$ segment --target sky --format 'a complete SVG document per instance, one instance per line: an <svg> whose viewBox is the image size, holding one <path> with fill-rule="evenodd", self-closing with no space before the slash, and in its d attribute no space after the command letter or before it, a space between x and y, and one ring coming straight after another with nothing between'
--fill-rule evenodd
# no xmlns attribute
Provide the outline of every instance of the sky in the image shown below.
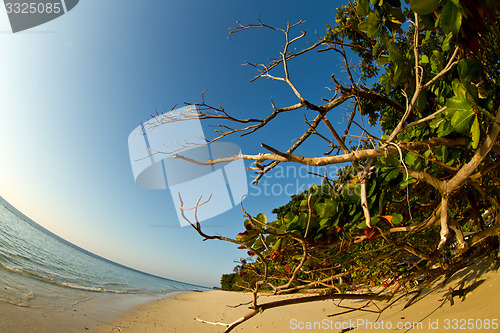
<svg viewBox="0 0 500 333"><path fill-rule="evenodd" d="M180 227L170 193L165 190L150 190L136 186L132 172L127 140L130 133L157 111L161 113L187 102L198 103L204 90L207 103L222 105L229 113L241 117L263 117L272 112L270 100L280 107L298 102L290 89L281 82L263 79L250 83L257 71L242 64L246 61L268 63L269 59L278 57L284 43L284 34L264 29L247 30L228 38L228 27L235 27L238 21L244 24L256 23L259 16L267 24L279 27L304 19L305 23L294 31L296 37L302 29L308 31L301 48L325 35L326 24L333 24L338 1L182 1L160 0L139 1L107 0L84 0L68 13L50 22L23 32L12 33L6 12L0 7L0 123L0 195L34 221L63 238L91 252L132 268L175 280L207 286L219 286L221 274L231 272L237 259L247 255L232 244L215 241L204 241L190 227ZM264 177L259 187L249 186L249 194L242 204L250 214L267 213L272 220L271 210L286 203L291 195L320 180L301 171L298 181L293 177L299 166L282 166L279 172ZM331 73L341 74L342 64L329 52L305 56L290 63L290 75L303 94L315 104L332 95L326 87L332 88ZM263 153L260 142L285 150L306 128L303 123L305 111L300 111L277 118L269 127L243 138L236 135L226 139L241 146L243 154ZM236 207L203 223L205 231L234 237L243 230L244 217L240 208ZM323 141L315 141L299 152L312 157L328 149ZM341 109L329 118L340 127L346 111ZM248 171L249 184L254 176ZM208 130L204 130L208 138L213 134ZM316 115L309 110L308 119Z"/></svg>

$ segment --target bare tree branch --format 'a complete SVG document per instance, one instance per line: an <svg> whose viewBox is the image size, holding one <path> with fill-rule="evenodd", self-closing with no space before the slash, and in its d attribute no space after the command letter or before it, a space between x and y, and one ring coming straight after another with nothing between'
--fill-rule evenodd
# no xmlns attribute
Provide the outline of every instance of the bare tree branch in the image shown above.
<svg viewBox="0 0 500 333"><path fill-rule="evenodd" d="M178 158L200 165L213 165L219 163L231 162L239 159L252 160L256 161L260 163L269 160L277 162L293 162L307 165L320 166L364 160L364 159L371 158L394 155L399 153L397 148L390 146L382 148L361 150L341 155L309 158L287 152L276 154L263 153L256 155L237 154L226 158L222 158L204 161L197 161L178 154L171 157ZM425 150L430 147L441 146L457 146L465 144L465 138L437 138L420 142L398 143L402 149L413 150Z"/></svg>

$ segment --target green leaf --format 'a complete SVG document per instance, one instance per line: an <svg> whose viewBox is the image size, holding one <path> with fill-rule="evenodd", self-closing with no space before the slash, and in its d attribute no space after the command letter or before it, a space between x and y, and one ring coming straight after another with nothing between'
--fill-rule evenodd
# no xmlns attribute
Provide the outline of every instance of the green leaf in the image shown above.
<svg viewBox="0 0 500 333"><path fill-rule="evenodd" d="M386 183L387 182L398 177L399 175L399 170L397 169L393 169L392 171L388 172L385 178Z"/></svg>
<svg viewBox="0 0 500 333"><path fill-rule="evenodd" d="M449 152L447 147L443 146L439 147L441 148L436 149L435 154L435 155L440 161L444 161L448 160L448 152Z"/></svg>
<svg viewBox="0 0 500 333"><path fill-rule="evenodd" d="M464 134L466 134L470 133L471 126L471 122L473 121L474 114L471 109L470 111L458 111L454 113L451 120L451 124L456 132Z"/></svg>
<svg viewBox="0 0 500 333"><path fill-rule="evenodd" d="M472 107L465 98L455 96L453 97L448 99L446 103L446 108L447 106L446 113L448 118L451 119L455 116L456 113L463 113L468 114L472 112Z"/></svg>
<svg viewBox="0 0 500 333"><path fill-rule="evenodd" d="M377 60L377 64L380 65L384 65L390 63L389 56L385 55L381 55Z"/></svg>
<svg viewBox="0 0 500 333"><path fill-rule="evenodd" d="M447 34L452 31L456 36L459 32L462 21L462 14L458 7L450 0L443 8L441 11L441 27L444 33Z"/></svg>
<svg viewBox="0 0 500 333"><path fill-rule="evenodd" d="M471 129L472 147L473 149L477 149L479 143L480 135L480 128L478 119L477 114L474 118L474 120Z"/></svg>
<svg viewBox="0 0 500 333"><path fill-rule="evenodd" d="M429 123L429 126L434 129L438 128L442 123L446 121L444 118L437 118L433 120Z"/></svg>
<svg viewBox="0 0 500 333"><path fill-rule="evenodd" d="M454 79L452 82L452 88L455 95L455 96L463 98L465 98L466 94L466 91L462 84L458 79Z"/></svg>
<svg viewBox="0 0 500 333"><path fill-rule="evenodd" d="M386 16L389 21L397 25L400 25L404 23L405 21L405 17L402 12L400 8L389 8L387 15L388 16ZM400 6L396 6L394 7L398 7Z"/></svg>
<svg viewBox="0 0 500 333"><path fill-rule="evenodd" d="M418 156L415 154L411 152L407 153L404 159L405 159L405 163L406 163L408 167L413 168L414 168L414 164L417 162Z"/></svg>
<svg viewBox="0 0 500 333"><path fill-rule="evenodd" d="M274 244L272 247L274 251L275 249L275 251L279 250L282 242L282 238L281 238L275 243Z"/></svg>
<svg viewBox="0 0 500 333"><path fill-rule="evenodd" d="M349 205L348 210L349 208L349 215L351 215L355 214L358 210L359 206L356 204L352 204L354 205Z"/></svg>
<svg viewBox="0 0 500 333"><path fill-rule="evenodd" d="M427 105L427 95L424 90L423 92L421 92L417 99L417 111L422 115Z"/></svg>
<svg viewBox="0 0 500 333"><path fill-rule="evenodd" d="M389 42L388 45L389 58L391 62L397 63L401 61L402 57L402 55L396 44L392 42Z"/></svg>
<svg viewBox="0 0 500 333"><path fill-rule="evenodd" d="M385 202L384 198L385 196L385 192L381 192L381 194L379 200L379 205L377 214L380 214L383 210L385 206Z"/></svg>
<svg viewBox="0 0 500 333"><path fill-rule="evenodd" d="M395 168L398 168L400 164L399 156L397 157L394 155L390 155L392 156L385 157L381 157L380 160L383 166L391 166Z"/></svg>
<svg viewBox="0 0 500 333"><path fill-rule="evenodd" d="M358 0L358 3L356 9L357 13L362 17L368 15L370 9L370 5L369 0Z"/></svg>
<svg viewBox="0 0 500 333"><path fill-rule="evenodd" d="M400 189L404 189L409 185L416 182L417 180L414 178L410 178L406 181L407 180L402 181L399 185Z"/></svg>
<svg viewBox="0 0 500 333"><path fill-rule="evenodd" d="M425 28L433 30L434 29L436 24L435 23L436 21L433 15L422 15L424 16L420 16L423 26L425 26Z"/></svg>
<svg viewBox="0 0 500 333"><path fill-rule="evenodd" d="M305 227L309 218L308 219L308 214L307 214L303 212L299 214L298 217L297 223L301 226L303 226Z"/></svg>
<svg viewBox="0 0 500 333"><path fill-rule="evenodd" d="M316 241L320 240L323 236L324 235L320 233L318 234L314 237L314 241Z"/></svg>
<svg viewBox="0 0 500 333"><path fill-rule="evenodd" d="M481 72L481 67L480 63L476 60L472 58L465 58L460 61L458 65L458 69L460 77L462 82L469 83L476 80L480 78Z"/></svg>
<svg viewBox="0 0 500 333"><path fill-rule="evenodd" d="M398 224L402 222L403 220L403 216L401 214L397 213L393 214L390 215L394 218L392 220L392 224Z"/></svg>
<svg viewBox="0 0 500 333"><path fill-rule="evenodd" d="M367 18L358 24L358 29L365 33L367 33L367 32L370 27L370 25L369 18Z"/></svg>
<svg viewBox="0 0 500 333"><path fill-rule="evenodd" d="M428 15L434 12L439 6L439 0L410 0L410 5L411 9L420 15Z"/></svg>
<svg viewBox="0 0 500 333"><path fill-rule="evenodd" d="M266 222L267 224L267 218L265 214L261 213L259 213L256 217L257 220L265 224Z"/></svg>
<svg viewBox="0 0 500 333"><path fill-rule="evenodd" d="M291 222L297 218L293 213L289 212L284 216L283 221L285 224L286 225L290 224Z"/></svg>
<svg viewBox="0 0 500 333"><path fill-rule="evenodd" d="M329 222L329 218L324 218L319 221L320 228L324 228L328 226L329 225L328 220Z"/></svg>
<svg viewBox="0 0 500 333"><path fill-rule="evenodd" d="M452 34L451 32L447 34L442 44L442 50L445 51L449 51L451 48L451 43L453 36L453 32Z"/></svg>
<svg viewBox="0 0 500 333"><path fill-rule="evenodd" d="M320 218L327 218L330 216L329 212L328 205L324 203L319 203L315 205L315 209L317 213Z"/></svg>
<svg viewBox="0 0 500 333"><path fill-rule="evenodd" d="M476 104L476 102L479 98L478 94L478 90L477 86L470 82L470 81L466 81L462 83L465 90L465 94L466 98L472 105Z"/></svg>
<svg viewBox="0 0 500 333"><path fill-rule="evenodd" d="M253 249L257 250L258 251L264 248L265 247L264 244L260 238L259 239L258 237L252 245Z"/></svg>
<svg viewBox="0 0 500 333"><path fill-rule="evenodd" d="M367 193L367 197L370 197L374 192L377 184L374 180L369 188L368 188ZM368 183L367 186L368 187Z"/></svg>
<svg viewBox="0 0 500 333"><path fill-rule="evenodd" d="M239 233L236 237L236 238L238 241L248 243L246 244L250 246L253 244L253 240L259 235L258 231L254 230L246 230L245 232Z"/></svg>
<svg viewBox="0 0 500 333"><path fill-rule="evenodd" d="M466 134L470 133L471 124L473 120L474 114L472 107L465 99L460 97L455 96L447 100L446 104L448 113L451 117L451 124L454 130L459 133Z"/></svg>
<svg viewBox="0 0 500 333"><path fill-rule="evenodd" d="M335 218L334 218L332 222L335 227L337 227L340 221L340 214L337 214Z"/></svg>
<svg viewBox="0 0 500 333"><path fill-rule="evenodd" d="M348 201L358 204L356 203L360 202L360 198L359 194L361 193L360 184L355 184L350 187L344 187L343 194L343 195Z"/></svg>
<svg viewBox="0 0 500 333"><path fill-rule="evenodd" d="M439 50L433 50L432 53L430 60L431 64L432 71L437 73L438 72L442 70L444 66L443 63L443 55L441 51Z"/></svg>
<svg viewBox="0 0 500 333"><path fill-rule="evenodd" d="M275 235L269 235L265 237L265 240L266 244L274 244L277 240L277 236Z"/></svg>
<svg viewBox="0 0 500 333"><path fill-rule="evenodd" d="M395 65L395 68L393 78L394 83L398 83L403 73L403 67L401 62L400 65Z"/></svg>
<svg viewBox="0 0 500 333"><path fill-rule="evenodd" d="M367 34L368 37L373 39L377 37L379 32L379 19L377 15L373 12L371 12L366 19L361 22L358 26L359 29Z"/></svg>
<svg viewBox="0 0 500 333"><path fill-rule="evenodd" d="M478 97L482 99L487 99L489 95L487 88L486 89L485 85L479 85L477 86L478 90Z"/></svg>
<svg viewBox="0 0 500 333"><path fill-rule="evenodd" d="M377 201L377 195L373 195L373 196L368 197L367 202L368 200L368 208L372 208L373 204Z"/></svg>
<svg viewBox="0 0 500 333"><path fill-rule="evenodd" d="M356 228L359 229L366 229L367 227L366 221L364 220L362 221L356 225Z"/></svg>

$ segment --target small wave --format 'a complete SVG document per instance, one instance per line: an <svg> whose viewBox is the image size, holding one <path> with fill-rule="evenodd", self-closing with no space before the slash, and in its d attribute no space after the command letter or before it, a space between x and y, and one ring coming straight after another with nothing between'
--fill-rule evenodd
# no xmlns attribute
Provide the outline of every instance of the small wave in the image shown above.
<svg viewBox="0 0 500 333"><path fill-rule="evenodd" d="M0 302L4 302L15 306L18 307L41 308L43 307L38 306L34 306L25 302L16 302L13 300L8 299L3 297L0 297Z"/></svg>
<svg viewBox="0 0 500 333"><path fill-rule="evenodd" d="M83 303L93 299L93 297L86 297L86 298L79 300L78 300L71 304L72 306L73 307L81 303Z"/></svg>
<svg viewBox="0 0 500 333"><path fill-rule="evenodd" d="M84 286L76 284L65 282L51 281L51 283L53 283L59 286L68 288L81 290L95 292L113 293L120 294L137 294L148 293L143 291L138 290L122 289L113 289L96 286Z"/></svg>
<svg viewBox="0 0 500 333"><path fill-rule="evenodd" d="M115 288L121 287L125 287L128 285L121 283L106 283L104 284L106 287Z"/></svg>
<svg viewBox="0 0 500 333"><path fill-rule="evenodd" d="M24 276L36 279L44 282L53 284L62 287L86 291L97 292L109 293L124 294L140 294L151 293L143 291L132 289L120 289L106 288L98 286L90 286L80 285L75 283L58 281L45 277L33 273L33 272L14 267L4 264L0 263L0 268L15 274ZM120 286L117 283L116 286Z"/></svg>

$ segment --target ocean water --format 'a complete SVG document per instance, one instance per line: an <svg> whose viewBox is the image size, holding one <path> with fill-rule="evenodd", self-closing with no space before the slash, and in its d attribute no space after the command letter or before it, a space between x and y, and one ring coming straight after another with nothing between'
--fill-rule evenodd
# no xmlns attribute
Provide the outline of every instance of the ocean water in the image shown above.
<svg viewBox="0 0 500 333"><path fill-rule="evenodd" d="M77 305L91 301L100 300L102 309L104 304L110 309L110 304L136 304L154 299L166 297L170 294L185 291L204 291L206 288L150 275L118 264L97 256L66 241L38 225L0 197L0 303L7 304L19 308L33 308L54 311L77 311ZM0 325L3 318L0 312ZM132 298L135 302L129 302Z"/></svg>

